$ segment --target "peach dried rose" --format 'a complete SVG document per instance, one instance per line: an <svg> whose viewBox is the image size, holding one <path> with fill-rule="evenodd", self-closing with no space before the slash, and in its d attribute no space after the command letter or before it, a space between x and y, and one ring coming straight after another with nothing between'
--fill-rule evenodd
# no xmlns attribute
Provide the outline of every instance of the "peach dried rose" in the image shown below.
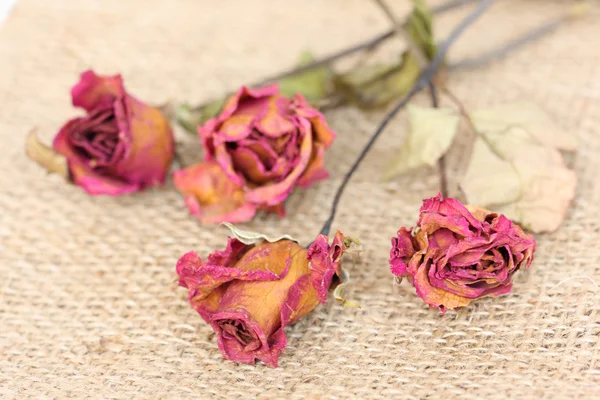
<svg viewBox="0 0 600 400"><path fill-rule="evenodd" d="M174 176L177 189L184 195L190 212L203 222L242 222L252 219L257 210L272 211L284 215L284 201L296 186L306 187L319 180L326 179L328 174L324 167L324 154L335 138L335 133L330 130L322 114L310 106L300 94L291 99L282 95L276 84L257 89L242 88L226 102L220 116L209 120L198 129L205 152L205 162L176 172ZM215 199L223 199L223 205L214 208ZM230 202L226 200L234 193L236 198ZM226 178L230 183L219 183ZM213 165L218 165L221 170L216 169Z"/></svg>

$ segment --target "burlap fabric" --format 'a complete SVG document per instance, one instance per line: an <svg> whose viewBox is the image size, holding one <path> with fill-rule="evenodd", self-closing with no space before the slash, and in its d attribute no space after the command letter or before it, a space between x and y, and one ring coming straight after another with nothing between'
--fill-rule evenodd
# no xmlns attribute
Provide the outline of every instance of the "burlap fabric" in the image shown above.
<svg viewBox="0 0 600 400"><path fill-rule="evenodd" d="M70 106L69 90L82 70L92 67L103 73L123 72L127 87L140 98L157 104L169 99L199 102L292 65L301 49L310 48L319 56L362 40L389 27L381 12L367 0L244 1L20 0L0 30L0 397L7 399L42 398L325 398L592 398L600 396L600 295L594 282L600 282L600 190L597 183L600 170L600 39L597 17L581 20L489 67L471 71L456 71L451 77L451 88L471 108L520 99L534 100L551 112L564 129L581 139L582 146L573 164L581 178L576 201L560 231L539 237L534 268L517 276L513 293L502 298L482 300L461 311L443 316L427 307L407 284L394 288L387 264L391 237L400 226L414 224L421 199L438 193L436 169L416 171L385 184L378 181L382 170L396 154L407 127L406 114L396 118L361 167L343 199L334 227L362 239L364 250L361 263L351 270L354 284L348 295L362 304L362 310L345 309L331 302L288 329L289 345L280 358L280 369L236 364L222 359L213 332L187 304L185 290L177 288L174 266L178 256L191 249L203 254L225 245L225 228L202 226L189 216L171 182L163 189L120 198L92 197L46 173L24 157L23 145L26 132L35 124L48 142L64 120L79 113ZM309 190L297 190L288 202L289 217L262 216L244 227L273 233L288 232L308 244L318 233L337 184L382 116L348 108L329 112L327 117L339 136L327 157L332 179ZM451 59L476 54L560 12L566 2L504 1L494 6L452 50ZM444 16L436 22L440 39L468 11L463 9ZM182 139L187 163L201 158L195 139ZM398 2L396 10L402 12L409 2ZM426 95L415 100L426 105Z"/></svg>

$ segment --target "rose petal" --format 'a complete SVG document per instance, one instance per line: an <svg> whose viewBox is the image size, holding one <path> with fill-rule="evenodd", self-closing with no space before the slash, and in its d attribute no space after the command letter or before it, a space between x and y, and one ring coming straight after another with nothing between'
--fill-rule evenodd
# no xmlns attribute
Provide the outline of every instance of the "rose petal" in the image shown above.
<svg viewBox="0 0 600 400"><path fill-rule="evenodd" d="M234 149L231 154L232 163L236 171L242 171L246 179L253 183L260 185L268 182L280 173L280 171L271 171L267 169L260 159L254 152L247 148L241 148Z"/></svg>
<svg viewBox="0 0 600 400"><path fill-rule="evenodd" d="M432 212L422 212L419 219L418 224L423 231L428 234L432 234L436 231L444 228L465 237L474 236L474 233L470 230L470 226L466 218L458 215L447 216Z"/></svg>
<svg viewBox="0 0 600 400"><path fill-rule="evenodd" d="M266 114L259 119L256 124L256 128L266 136L276 138L291 132L295 131L295 125L288 119L290 116L287 109L289 106L290 101L283 96L277 95L279 96L271 96L268 100L267 110Z"/></svg>
<svg viewBox="0 0 600 400"><path fill-rule="evenodd" d="M312 155L308 165L306 169L297 182L297 185L304 187L310 187L314 182L327 179L329 176L329 174L325 168L324 161L325 146L319 143L315 143L313 147Z"/></svg>
<svg viewBox="0 0 600 400"><path fill-rule="evenodd" d="M248 200L254 203L269 205L274 205L283 201L293 189L293 185L306 168L311 156L312 144L312 137L310 125L304 120L301 120L304 136L301 146L299 161L290 174L285 177L281 182L271 184L248 191L246 194Z"/></svg>
<svg viewBox="0 0 600 400"><path fill-rule="evenodd" d="M327 149L333 142L337 134L329 128L325 118L319 111L311 107L301 94L296 94L293 100L292 104L295 109L296 115L307 118L310 122L312 126L312 130L315 136L315 141L321 143Z"/></svg>
<svg viewBox="0 0 600 400"><path fill-rule="evenodd" d="M117 98L122 97L125 93L121 76L120 75L110 76L98 76L91 69L82 73L79 82L71 89L72 102L75 107L82 107L88 112L92 110L100 104L107 103L111 103Z"/></svg>
<svg viewBox="0 0 600 400"><path fill-rule="evenodd" d="M429 215L429 213L438 214L449 217L454 217L453 220L461 220L457 217L462 217L469 225L479 232L482 230L481 222L476 219L460 202L453 198L449 198L441 199L441 194L439 194L435 197L424 200L420 212Z"/></svg>
<svg viewBox="0 0 600 400"><path fill-rule="evenodd" d="M278 354L285 345L282 340L280 335L276 335L274 340L270 340L271 335L283 328L282 311L286 303L298 307L297 312L309 313L318 303L315 292L302 292L298 287L290 292L302 276L309 274L306 250L294 242L287 240L272 243L264 243L247 252L235 266L242 269L247 264L254 268L260 266L272 268L276 271L287 271L278 281L249 282L236 280L229 285L219 305L219 312L212 317L213 320L222 319L224 313L245 312L248 317L248 322L255 325L255 332L261 337L262 347L252 352L253 356L272 366L276 366ZM239 354L233 354L229 347L229 355L236 358ZM290 299L290 295L301 296ZM309 309L308 305L314 306Z"/></svg>
<svg viewBox="0 0 600 400"><path fill-rule="evenodd" d="M253 130L254 122L260 120L267 112L269 98L245 98L239 101L237 108L232 114L225 119L219 127L215 139L215 144L218 145L227 141L231 142L241 140L249 136Z"/></svg>
<svg viewBox="0 0 600 400"><path fill-rule="evenodd" d="M444 313L447 308L451 310L468 305L472 300L432 286L429 281L427 263L420 263L420 256L416 255L411 261L411 264L415 263L415 271L413 283L416 289L417 295L423 299L428 304L432 307L438 308Z"/></svg>
<svg viewBox="0 0 600 400"><path fill-rule="evenodd" d="M115 196L122 195L134 192L140 189L140 185L136 183L129 183L119 179L104 175L99 172L93 170L89 165L88 160L84 159L73 147L69 141L69 134L73 129L75 125L81 122L83 118L77 118L67 122L61 129L54 139L53 144L53 149L66 157L68 164L70 177L75 184L82 187L88 194L93 195L103 195L102 194Z"/></svg>
<svg viewBox="0 0 600 400"><path fill-rule="evenodd" d="M230 97L226 102L221 113L218 118L221 121L223 121L231 116L237 109L240 102L247 98L252 98L257 99L272 96L278 94L279 90L277 84L273 84L263 87L254 89L243 86L239 89L237 93Z"/></svg>
<svg viewBox="0 0 600 400"><path fill-rule="evenodd" d="M229 222L233 223L247 221L253 218L256 212L256 206L247 202L242 187L231 181L216 162L212 161L197 164L193 166L174 172L174 183L179 192L183 194L190 213L205 223Z"/></svg>
<svg viewBox="0 0 600 400"><path fill-rule="evenodd" d="M129 182L139 183L142 187L153 186L164 183L169 168L174 156L174 140L171 128L168 121L158 109L146 105L131 96L127 95L120 101L115 101L115 115L120 131L120 140L126 144L124 157L111 171L111 172Z"/></svg>
<svg viewBox="0 0 600 400"><path fill-rule="evenodd" d="M397 276L404 276L407 272L407 261L412 257L415 252L412 235L411 234L412 228L409 230L403 227L397 232L397 237L392 238L392 247L389 260L390 268L392 273Z"/></svg>
<svg viewBox="0 0 600 400"><path fill-rule="evenodd" d="M345 236L339 231L337 231L330 247L328 243L328 237L322 234L318 236L316 240L309 246L308 253L308 258L311 274L312 284L316 290L319 301L325 303L327 298L327 294L333 278L333 275L340 272L340 263L344 248L343 240Z"/></svg>

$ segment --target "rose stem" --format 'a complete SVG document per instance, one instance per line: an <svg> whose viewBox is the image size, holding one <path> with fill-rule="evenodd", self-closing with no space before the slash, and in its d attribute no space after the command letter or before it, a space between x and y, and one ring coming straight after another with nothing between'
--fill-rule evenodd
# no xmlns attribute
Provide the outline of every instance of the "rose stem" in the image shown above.
<svg viewBox="0 0 600 400"><path fill-rule="evenodd" d="M446 170L446 165L445 155L442 155L438 162L438 166L440 178L440 191L443 198L448 198L448 186ZM436 86L430 81L429 85L430 96L433 108L438 108L439 104L438 95Z"/></svg>
<svg viewBox="0 0 600 400"><path fill-rule="evenodd" d="M321 230L321 234L328 235L331 229L331 225L336 214L338 205L344 190L352 176L375 142L393 117L410 101L414 95L427 86L435 75L442 63L450 47L463 32L467 28L482 14L493 4L494 0L482 0L479 4L478 8L467 16L450 34L446 40L439 48L434 58L421 75L418 81L411 89L386 115L346 174L337 190L333 201L331 207L329 215Z"/></svg>
<svg viewBox="0 0 600 400"><path fill-rule="evenodd" d="M512 52L528 44L536 41L553 32L563 24L581 16L587 12L587 2L583 2L572 7L564 14L552 20L543 23L539 26L534 28L523 35L512 40L507 43L489 51L474 57L458 61L449 65L448 70L463 69L468 69L480 67L494 61L502 59Z"/></svg>
<svg viewBox="0 0 600 400"><path fill-rule="evenodd" d="M259 87L272 82L291 76L305 72L331 63L346 56L365 50L372 50L380 44L394 36L396 32L395 28L376 36L366 41L340 51L308 64L285 71L264 79L247 86L254 87ZM437 7L432 8L431 12L435 15L444 13L465 4L473 2L475 0L450 0ZM198 110L211 103L211 101L193 107L192 110Z"/></svg>

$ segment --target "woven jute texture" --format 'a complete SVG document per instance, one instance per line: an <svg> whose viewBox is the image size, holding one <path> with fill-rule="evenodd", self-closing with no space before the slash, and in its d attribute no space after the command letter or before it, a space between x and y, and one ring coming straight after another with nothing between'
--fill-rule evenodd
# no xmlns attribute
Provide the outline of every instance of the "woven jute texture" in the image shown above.
<svg viewBox="0 0 600 400"><path fill-rule="evenodd" d="M281 355L280 368L240 365L222 359L213 332L186 303L186 290L176 287L175 261L189 249L205 255L226 245L226 229L198 224L188 214L171 181L163 188L118 198L88 196L81 190L45 173L23 155L24 136L35 125L48 143L63 122L81 112L71 107L69 91L81 71L92 67L101 73L122 73L129 91L154 105L170 100L200 102L293 65L300 51L309 48L319 57L388 29L388 22L372 2L364 0L222 0L157 1L139 0L19 0L0 30L0 397L4 399L47 398L261 398L265 399L402 398L599 398L600 390L600 274L600 38L597 18L590 17L571 23L533 45L485 68L452 72L449 85L468 107L483 107L514 100L533 100L550 112L562 128L581 139L581 148L572 163L580 178L576 199L562 227L556 233L538 236L538 248L532 268L516 276L513 293L502 298L481 300L462 310L441 315L425 306L407 283L395 287L387 263L391 238L400 226L414 224L422 198L436 195L440 183L435 169L422 169L383 184L381 172L397 153L407 129L406 112L395 118L360 168L344 195L334 227L363 241L362 261L350 270L354 282L347 295L361 303L362 309L345 309L331 301L288 329L288 347ZM326 114L339 136L327 156L331 179L306 190L297 190L287 202L289 217L261 216L243 227L273 234L286 231L307 244L318 234L337 185L383 115L345 107ZM560 13L569 2L499 1L453 47L450 58L456 60L482 52ZM435 25L440 39L470 10L463 8L440 17ZM201 159L198 141L178 132L186 163ZM399 14L406 12L410 2L391 2ZM424 93L414 102L429 104Z"/></svg>

